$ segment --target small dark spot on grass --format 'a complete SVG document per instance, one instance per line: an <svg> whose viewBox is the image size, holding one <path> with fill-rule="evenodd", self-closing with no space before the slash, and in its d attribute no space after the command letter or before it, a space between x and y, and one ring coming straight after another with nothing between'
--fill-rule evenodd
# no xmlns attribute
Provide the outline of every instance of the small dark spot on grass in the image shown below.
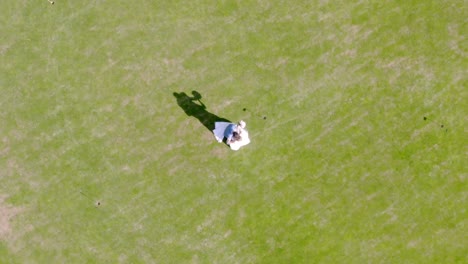
<svg viewBox="0 0 468 264"><path fill-rule="evenodd" d="M265 120L268 118L265 116L262 118Z"/></svg>
<svg viewBox="0 0 468 264"><path fill-rule="evenodd" d="M444 125L442 123L441 128L444 128Z"/></svg>
<svg viewBox="0 0 468 264"><path fill-rule="evenodd" d="M423 119L425 122L427 119L427 117L424 116Z"/></svg>
<svg viewBox="0 0 468 264"><path fill-rule="evenodd" d="M243 111L246 111L248 109L244 108L243 107Z"/></svg>

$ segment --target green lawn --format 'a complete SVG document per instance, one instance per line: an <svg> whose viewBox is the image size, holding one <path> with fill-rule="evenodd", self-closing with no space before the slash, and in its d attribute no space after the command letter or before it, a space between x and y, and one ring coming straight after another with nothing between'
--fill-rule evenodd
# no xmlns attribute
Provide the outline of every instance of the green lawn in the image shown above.
<svg viewBox="0 0 468 264"><path fill-rule="evenodd" d="M265 0L179 1L56 1L53 6L45 0L0 1L0 239L0 263L396 263L466 263L468 248L467 119L468 79L468 8L464 0L270 1ZM208 113L233 121L246 120L252 143L236 152L217 141L197 116L188 116L173 93L191 93L199 92Z"/></svg>

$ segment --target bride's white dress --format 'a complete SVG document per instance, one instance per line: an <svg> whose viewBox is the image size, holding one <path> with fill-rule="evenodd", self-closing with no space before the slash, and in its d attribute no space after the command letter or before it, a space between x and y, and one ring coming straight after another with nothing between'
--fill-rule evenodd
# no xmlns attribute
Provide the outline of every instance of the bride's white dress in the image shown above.
<svg viewBox="0 0 468 264"><path fill-rule="evenodd" d="M224 133L227 127L233 123L225 122L215 122L215 128L213 131L215 137L218 142L222 142L224 137ZM233 143L229 145L232 150L239 150L241 147L246 145L250 143L249 135L247 130L243 129L241 131L241 140Z"/></svg>

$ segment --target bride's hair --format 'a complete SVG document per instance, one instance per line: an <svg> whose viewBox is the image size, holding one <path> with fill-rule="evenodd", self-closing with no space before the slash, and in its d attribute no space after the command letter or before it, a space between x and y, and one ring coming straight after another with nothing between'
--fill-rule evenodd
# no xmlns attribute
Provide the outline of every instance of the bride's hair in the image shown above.
<svg viewBox="0 0 468 264"><path fill-rule="evenodd" d="M235 132L233 132L232 140L234 141L238 141L241 140L241 137L239 133Z"/></svg>

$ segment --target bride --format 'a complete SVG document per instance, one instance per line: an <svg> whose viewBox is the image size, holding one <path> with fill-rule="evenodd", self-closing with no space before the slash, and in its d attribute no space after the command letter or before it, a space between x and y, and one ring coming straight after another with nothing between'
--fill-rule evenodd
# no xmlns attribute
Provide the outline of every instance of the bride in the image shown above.
<svg viewBox="0 0 468 264"><path fill-rule="evenodd" d="M223 139L226 138L226 144L229 145L232 150L237 150L246 145L250 143L249 135L247 130L245 130L246 124L242 119L237 124L225 122L215 122L215 128L213 131L215 137L218 142L223 142Z"/></svg>

